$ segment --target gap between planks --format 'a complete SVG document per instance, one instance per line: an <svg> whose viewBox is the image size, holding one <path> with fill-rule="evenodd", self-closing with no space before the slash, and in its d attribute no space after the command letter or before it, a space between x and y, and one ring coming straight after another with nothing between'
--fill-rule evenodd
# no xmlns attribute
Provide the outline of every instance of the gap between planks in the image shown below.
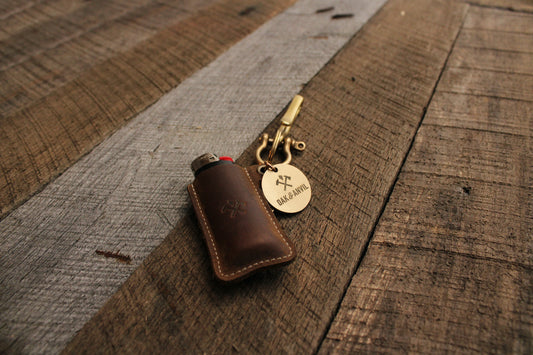
<svg viewBox="0 0 533 355"><path fill-rule="evenodd" d="M456 100L461 95L471 104L479 103L480 109L469 112L480 123L500 122L501 131L472 129L472 123L454 117L465 103L451 101L449 94L441 90L444 80L440 80L426 115L377 227L360 270L355 276L322 349L323 353L356 352L467 352L531 353L531 312L527 296L531 289L531 222L533 218L531 204L533 173L531 162L531 141L533 134L531 123L521 113L531 111L532 105L527 101L515 101L519 109L507 110L498 106L498 99L511 105L514 97L498 96L477 98L470 94L454 94ZM445 86L463 88L463 81L448 80ZM485 15L477 11L466 14L469 18ZM511 136L508 132L521 130L523 134ZM441 79L450 69L449 61ZM493 80L490 85L498 87L499 82ZM489 100L495 105L491 112ZM533 22L530 14L527 22Z"/></svg>
<svg viewBox="0 0 533 355"><path fill-rule="evenodd" d="M341 298L340 298L332 317L321 338L319 344L314 353L318 354L326 338L335 319L339 312L342 303L351 284L368 251L369 246L373 239L377 227L381 219L399 178L401 172L413 147L414 143L427 112L427 108L430 104L435 94L438 85L449 60L452 52L455 47L460 32L464 24L464 20L466 17L466 9L463 18L451 47L436 81L430 96L424 108L422 116L418 123L414 134L412 137L404 157L399 166L394 180L389 189L383 202L377 217L369 234L369 237L363 247L359 259L352 272L351 277L348 281L345 287Z"/></svg>

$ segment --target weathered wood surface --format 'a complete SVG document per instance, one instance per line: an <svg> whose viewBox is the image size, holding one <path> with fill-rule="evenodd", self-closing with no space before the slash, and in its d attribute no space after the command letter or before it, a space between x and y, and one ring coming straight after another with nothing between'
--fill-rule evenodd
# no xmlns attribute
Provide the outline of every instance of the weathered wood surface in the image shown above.
<svg viewBox="0 0 533 355"><path fill-rule="evenodd" d="M291 98L353 35L383 3L372 0L332 2L338 11L354 13L354 17L342 20L331 20L332 13L315 14L323 2L305 0L298 3L270 21L182 83L75 164L46 188L0 222L0 270L1 288L0 317L7 325L0 329L4 348L33 352L58 351L107 300L141 262L165 237L188 210L185 186L192 178L189 168L190 160L207 150L238 156L282 109ZM130 264L120 263L96 253L96 250L117 252L131 257Z"/></svg>
<svg viewBox="0 0 533 355"><path fill-rule="evenodd" d="M404 159L463 20L466 6L458 2L395 0L390 2L302 90L306 102L293 133L308 143L308 151L295 159L295 164L309 175L315 196L308 208L298 215L282 218L281 223L297 246L299 257L293 264L281 270L262 274L236 287L221 287L212 280L205 250L194 217L189 213L134 273L66 348L66 352L160 352L164 351L202 353L310 353L318 348L363 252ZM250 146L240 160L243 164L252 162L254 146Z"/></svg>
<svg viewBox="0 0 533 355"><path fill-rule="evenodd" d="M490 8L496 8L500 9L516 11L533 12L533 0L466 0L468 3L485 7Z"/></svg>
<svg viewBox="0 0 533 355"><path fill-rule="evenodd" d="M34 25L26 25L10 34L11 19L24 16L25 12L47 11L41 8L51 4L38 4L5 14L1 26L9 36L0 43L0 79L2 83L0 91L0 203L0 218L37 191L135 115L141 112L175 86L295 1L296 0L254 1L250 0L188 1L174 9L169 3L152 2L110 1L74 2L72 11L61 12ZM177 18L177 23L169 24L150 37L160 24L165 25ZM177 16L168 18L160 12ZM135 27L129 30L124 23ZM146 40L133 44L148 36ZM125 33L134 38L129 40ZM197 9L211 2L209 6Z"/></svg>
<svg viewBox="0 0 533 355"><path fill-rule="evenodd" d="M293 96L357 30L382 3L343 1L331 3L335 9L317 14L324 1L301 1L232 47L243 33L234 35L231 43L205 42L205 61L198 64L186 49L161 58L151 55L178 36L164 30L187 25L191 44L202 46L202 21L215 18L212 29L230 28L222 19L251 21L248 33L293 1L276 2L267 15L262 4L237 1L172 2L48 0L24 3L0 0L0 79L1 109L14 110L0 119L1 146L10 134L30 134L12 144L27 143L40 154L67 155L59 171L53 159L39 167L50 176L34 186L40 186L78 159L79 147L89 150L106 136L87 128L95 118L112 119L128 99L133 109L117 121L100 123L108 136L132 117L137 116L42 191L0 221L0 352L58 352L136 268L133 275L68 346L66 352L271 352L424 352L533 353L532 260L533 211L532 84L533 27L530 0L423 1L392 0L302 91L307 100L293 133L309 143L308 150L293 161L311 178L315 195L308 209L298 216L282 217L282 224L298 245L299 259L287 268L261 274L236 287L222 288L213 282L205 250L183 188L191 178L188 162L204 150L239 155ZM51 132L56 124L67 122L76 134L47 152L32 145L44 138L24 131L24 125L34 124L33 132ZM95 117L79 112L67 95L82 78L96 97L85 106ZM154 84L129 67L128 63L147 74L158 78ZM120 85L111 93L104 75L110 75ZM140 115L143 106L179 85ZM252 162L252 145L239 160L245 164ZM39 121L50 114L49 103L61 120ZM355 17L330 20L337 13L353 13ZM109 252L120 251L123 263L108 257ZM12 119L28 112L35 114L24 122ZM181 81L231 47L210 65ZM166 235L164 242L137 268ZM81 63L73 63L71 55L79 56ZM42 24L45 33L34 32Z"/></svg>
<svg viewBox="0 0 533 355"><path fill-rule="evenodd" d="M466 353L531 354L533 350L533 69L533 46L527 45L533 38L533 15L483 8L471 7L420 129L361 265L354 277L322 348L322 353Z"/></svg>
<svg viewBox="0 0 533 355"><path fill-rule="evenodd" d="M206 0L198 1L189 0L180 5L173 1L134 0L122 1L96 1L71 1L67 4L57 1L51 2L25 3L24 8L1 16L2 21L0 37L0 78L3 84L0 88L0 115L7 116L29 105L77 77L81 73L113 56L123 52L154 35L158 30L184 19L213 1Z"/></svg>

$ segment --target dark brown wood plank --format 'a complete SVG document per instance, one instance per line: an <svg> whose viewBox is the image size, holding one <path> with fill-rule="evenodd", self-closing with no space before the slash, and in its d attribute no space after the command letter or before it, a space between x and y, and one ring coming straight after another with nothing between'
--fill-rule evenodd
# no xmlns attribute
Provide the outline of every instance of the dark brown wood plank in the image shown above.
<svg viewBox="0 0 533 355"><path fill-rule="evenodd" d="M491 96L520 101L533 101L533 82L531 75L526 75L513 72L511 70L507 71L479 70L456 68L451 68L444 73L441 83L440 89L445 92L465 94L477 96Z"/></svg>
<svg viewBox="0 0 533 355"><path fill-rule="evenodd" d="M530 23L530 14L525 12L506 11L501 9L477 7L473 6L471 10L472 15L465 22L464 29L471 29L486 30L505 33L507 32L511 32L523 34L533 34L533 29Z"/></svg>
<svg viewBox="0 0 533 355"><path fill-rule="evenodd" d="M163 94L211 61L232 45L295 1L293 0L265 1L261 3L249 0L225 0L216 3L165 29L129 50L118 54L78 75L72 80L21 110L0 119L0 217L25 200L128 120L154 102ZM254 10L244 16L239 15L241 11L252 6Z"/></svg>
<svg viewBox="0 0 533 355"><path fill-rule="evenodd" d="M509 74L520 74L529 75L533 79L533 53L525 53L513 51L506 51L484 48L456 48L449 60L449 66L462 69L471 69L479 71L502 72Z"/></svg>
<svg viewBox="0 0 533 355"><path fill-rule="evenodd" d="M479 29L463 29L461 37L458 40L456 44L456 48L475 48L486 49L490 46L491 49L495 50L520 53L533 53L533 37L531 34L523 33L518 33L502 32Z"/></svg>
<svg viewBox="0 0 533 355"><path fill-rule="evenodd" d="M292 132L308 143L307 151L293 160L310 178L314 193L311 205L299 215L281 217L281 224L297 245L299 255L296 261L286 268L261 274L234 287L222 287L213 281L207 257L195 219L190 213L176 228L66 348L66 352L93 351L159 352L171 349L176 352L225 353L234 351L248 353L307 353L316 350L343 294L408 148L463 19L466 6L457 2L414 1L392 0L384 7L302 91L306 102ZM240 159L240 163L251 163L255 148L254 143ZM273 132L275 122L266 130Z"/></svg>
<svg viewBox="0 0 533 355"><path fill-rule="evenodd" d="M526 93L515 99L501 88L500 74L512 73L523 66L521 57L489 56L480 61L487 78L483 84L450 76L459 57L464 62L474 62L468 57L476 54L455 48L407 159L361 265L354 278L321 350L325 353L505 353L528 354L533 353L533 247L532 242L533 202L533 102L520 100ZM494 10L475 8L469 12L466 23L476 23L493 16L497 23L483 24L498 32L494 45L499 51L517 47L519 38L506 31L513 26L513 16L503 11L497 17ZM509 77L509 86L524 88L532 78L527 75ZM470 38L471 32L463 29L457 42L467 45L464 34ZM478 69L472 68L461 71L465 77L475 77ZM521 16L521 20L533 28L533 15ZM484 47L492 50L490 41L485 37Z"/></svg>
<svg viewBox="0 0 533 355"><path fill-rule="evenodd" d="M442 126L460 127L475 130L504 133L511 135L522 135L530 129L531 119L531 108L528 104L515 100L489 96L477 96L445 92L439 91L439 95L435 96L432 101L431 110L431 115L426 118L425 124L438 124ZM508 113L502 117L501 112Z"/></svg>
<svg viewBox="0 0 533 355"><path fill-rule="evenodd" d="M95 3L90 7L85 6L72 13L51 18L45 23L36 22L22 31L16 32L1 42L0 51L2 46L11 51L11 55L4 56L0 65L0 80L3 84L0 88L0 115L7 116L45 96L74 78L81 73L113 56L125 51L155 34L158 30L186 18L215 0L189 0L176 5L174 1L152 1L122 2L105 1L105 6ZM107 15L100 17L102 11Z"/></svg>
<svg viewBox="0 0 533 355"><path fill-rule="evenodd" d="M0 29L0 39L2 40L9 37L12 34L16 33L36 24L41 22L46 21L58 16L63 16L80 8L87 4L87 1L81 0L28 0L24 1L16 0L12 1L8 0L4 0L0 2L0 19L2 22Z"/></svg>
<svg viewBox="0 0 533 355"><path fill-rule="evenodd" d="M4 25L11 34L0 42L0 69L4 69L15 64L36 53L57 46L61 43L77 37L91 29L96 28L107 22L111 21L149 1L150 0L133 0L129 1L119 0L110 1L100 0L85 2L75 1L72 6L66 6L67 11L57 16L50 16L46 21L38 21L18 31L10 29L17 26L4 22Z"/></svg>

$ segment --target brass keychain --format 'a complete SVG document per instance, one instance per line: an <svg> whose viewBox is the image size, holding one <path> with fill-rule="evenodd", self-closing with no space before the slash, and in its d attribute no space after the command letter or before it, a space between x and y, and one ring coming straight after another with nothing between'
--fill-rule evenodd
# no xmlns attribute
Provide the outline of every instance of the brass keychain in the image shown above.
<svg viewBox="0 0 533 355"><path fill-rule="evenodd" d="M273 139L268 134L264 133L260 139L261 144L256 151L256 159L259 166L258 170L263 176L261 182L261 186L264 196L273 208L282 212L289 213L294 213L302 211L309 203L311 198L311 187L308 179L302 171L290 164L292 159L291 148L302 151L307 147L303 141L297 141L288 136L291 128L296 117L300 111L303 101L303 97L297 94L293 99L287 110L281 119L280 125ZM286 159L280 163L274 164L273 160L281 144ZM263 160L261 156L263 150L267 147L270 142L272 144L267 159Z"/></svg>

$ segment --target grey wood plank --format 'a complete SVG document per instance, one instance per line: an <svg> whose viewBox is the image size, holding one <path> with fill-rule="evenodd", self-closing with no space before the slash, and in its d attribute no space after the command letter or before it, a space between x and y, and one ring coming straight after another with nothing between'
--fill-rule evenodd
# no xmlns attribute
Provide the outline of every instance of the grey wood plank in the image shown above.
<svg viewBox="0 0 533 355"><path fill-rule="evenodd" d="M202 353L312 353L318 348L349 282L392 186L464 17L466 6L460 2L412 0L389 1L382 9L301 91L306 100L299 119L291 132L308 143L307 151L294 159L294 164L302 169L310 179L314 194L310 205L298 215L280 217L282 226L297 246L298 258L288 267L262 274L234 287L221 287L212 280L210 268L198 228L192 215L187 215L99 312L84 327L67 347L65 353L104 351L135 352L162 352L166 351ZM239 161L245 164L251 162L255 147L252 143ZM271 133L275 127L274 121L266 130ZM429 17L433 26L426 26Z"/></svg>
<svg viewBox="0 0 533 355"><path fill-rule="evenodd" d="M33 353L58 351L104 303L142 261L163 239L188 210L185 186L192 178L189 168L190 161L199 154L210 151L237 156L247 147L299 89L339 50L381 5L384 1L334 1L336 11L354 13L354 18L331 20L331 14L315 14L322 2L306 0L300 2L263 26L191 77L96 148L43 190L0 222L0 283L3 291L0 295L1 333L3 347ZM131 263L119 263L95 253L96 249L117 251L132 258Z"/></svg>
<svg viewBox="0 0 533 355"><path fill-rule="evenodd" d="M514 61L506 56L489 56L481 60L487 78L483 86L475 81L452 79L446 73L454 70L461 55L475 56L475 52L465 52L459 47L454 49L400 175L370 243L366 255L351 284L323 345L320 353L441 353L528 354L533 353L533 245L532 241L533 211L533 102L510 98L493 71L513 73L524 66L519 55ZM498 9L499 17L493 9L471 8L464 23L480 23L498 33L493 42L486 38L483 46L489 50L517 48L520 38L507 30L515 24L515 14ZM518 88L523 88L531 78L522 74L508 81ZM456 43L469 45L464 33L470 38L471 31L463 28ZM533 14L520 14L522 23L533 26ZM477 67L464 70L466 77L477 75ZM464 61L473 62L472 58L464 57ZM492 22L481 21L491 18Z"/></svg>

